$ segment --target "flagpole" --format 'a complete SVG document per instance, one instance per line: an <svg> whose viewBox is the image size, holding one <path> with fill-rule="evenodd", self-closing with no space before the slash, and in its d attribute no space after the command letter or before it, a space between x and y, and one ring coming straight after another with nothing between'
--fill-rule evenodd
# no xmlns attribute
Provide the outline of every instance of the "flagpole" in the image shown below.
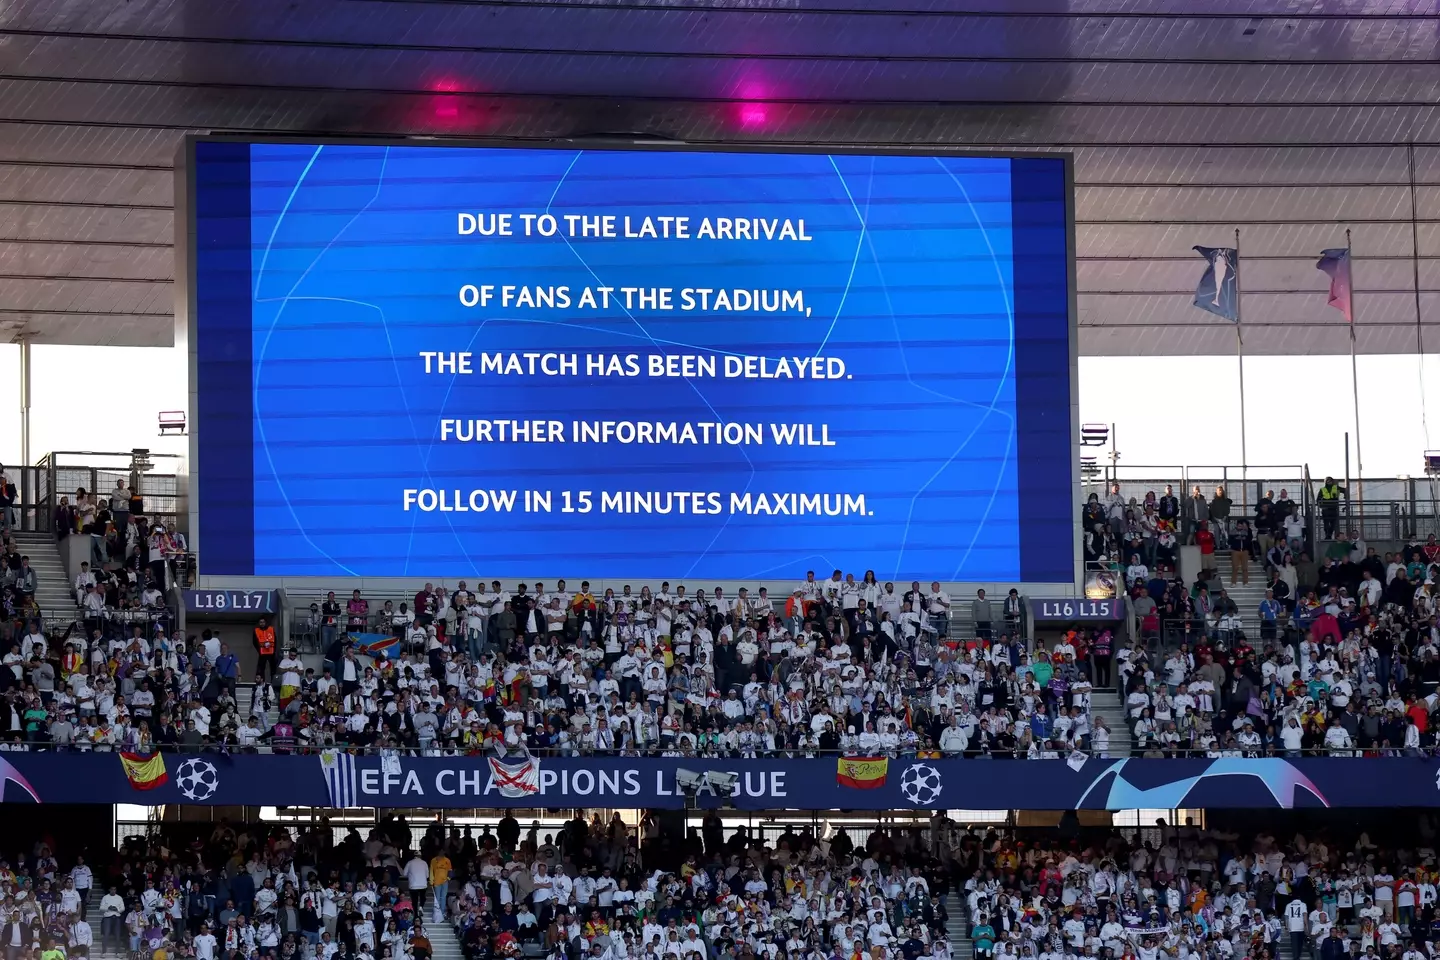
<svg viewBox="0 0 1440 960"><path fill-rule="evenodd" d="M1350 355L1352 371L1352 409L1356 441L1357 481L1357 501L1363 525L1364 502L1363 457L1361 450L1361 434L1358 407L1358 385L1356 351L1356 339L1354 313L1354 265L1351 250L1351 231L1347 227L1346 236L1347 265L1350 272L1348 294L1350 299L1349 308L1349 318Z"/></svg>
<svg viewBox="0 0 1440 960"><path fill-rule="evenodd" d="M1239 279L1240 253L1240 230L1235 228L1235 279L1236 295L1235 310L1236 314L1235 325L1236 346L1239 378L1241 457L1242 459L1242 509L1248 513L1248 459L1246 437L1246 414L1243 339L1241 328L1241 287Z"/></svg>

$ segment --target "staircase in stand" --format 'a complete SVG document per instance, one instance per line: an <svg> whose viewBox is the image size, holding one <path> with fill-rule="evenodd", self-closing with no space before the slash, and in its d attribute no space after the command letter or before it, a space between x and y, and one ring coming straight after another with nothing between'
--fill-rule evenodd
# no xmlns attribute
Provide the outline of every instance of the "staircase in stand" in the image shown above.
<svg viewBox="0 0 1440 960"><path fill-rule="evenodd" d="M74 619L78 610L72 591L71 582L66 573L57 543L50 534L16 532L13 536L20 553L29 557L31 566L35 569L37 577L36 601L47 620L56 625Z"/></svg>
<svg viewBox="0 0 1440 960"><path fill-rule="evenodd" d="M250 708L254 694L254 683L236 683L235 699L239 717L242 723L250 716ZM278 704L278 687L272 684L271 703L270 708L264 715L263 729L268 730L277 723L280 715Z"/></svg>
<svg viewBox="0 0 1440 960"><path fill-rule="evenodd" d="M1132 737L1126 721L1124 704L1116 690L1093 690L1091 697L1091 715L1103 717L1110 731L1110 735L1107 753L1108 757L1120 758L1129 757L1132 752Z"/></svg>
<svg viewBox="0 0 1440 960"><path fill-rule="evenodd" d="M424 931L431 943L433 951L433 960L464 960L462 947L454 928L448 919L439 923L431 922L428 917L424 925Z"/></svg>
<svg viewBox="0 0 1440 960"><path fill-rule="evenodd" d="M958 891L951 891L947 897L947 939L952 960L973 960L973 945L969 932L969 920L966 915L965 901Z"/></svg>
<svg viewBox="0 0 1440 960"><path fill-rule="evenodd" d="M1225 551L1215 554L1215 565L1228 596L1236 605L1245 635L1252 644L1257 644L1260 632L1259 604L1265 598L1266 582L1263 564L1259 561L1251 560L1248 586L1236 582L1229 552Z"/></svg>
<svg viewBox="0 0 1440 960"><path fill-rule="evenodd" d="M91 960L120 960L128 955L127 945L121 945L118 950L114 944L107 948L102 941L101 901L107 890L101 887L98 875L95 884L91 889L86 902L86 921L91 927L94 942L88 953Z"/></svg>

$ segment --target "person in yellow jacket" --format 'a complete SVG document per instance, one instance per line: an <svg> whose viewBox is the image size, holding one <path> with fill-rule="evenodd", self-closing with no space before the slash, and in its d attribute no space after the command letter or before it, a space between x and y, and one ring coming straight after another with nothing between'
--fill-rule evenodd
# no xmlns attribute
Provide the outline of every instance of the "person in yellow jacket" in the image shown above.
<svg viewBox="0 0 1440 960"><path fill-rule="evenodd" d="M1340 500L1342 496L1349 496L1346 488L1335 481L1333 477L1327 476L1316 496L1321 515L1324 537L1327 540L1335 539L1336 530L1338 525Z"/></svg>
<svg viewBox="0 0 1440 960"><path fill-rule="evenodd" d="M430 879L434 897L433 922L442 922L446 912L446 901L452 870L452 864L442 849L430 862Z"/></svg>

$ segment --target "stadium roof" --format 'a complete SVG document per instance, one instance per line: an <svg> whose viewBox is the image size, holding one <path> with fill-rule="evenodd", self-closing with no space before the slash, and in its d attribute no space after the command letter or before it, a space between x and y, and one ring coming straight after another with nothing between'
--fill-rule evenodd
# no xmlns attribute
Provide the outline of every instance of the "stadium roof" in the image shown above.
<svg viewBox="0 0 1440 960"><path fill-rule="evenodd" d="M1342 316L1327 307L1315 255L1354 231L1359 349L1377 353L1440 349L1440 0L439 0L0 0L0 337L59 343L169 345L173 334L173 160L183 134L194 132L567 136L637 134L695 141L759 140L1073 150L1076 159L1081 348L1085 354L1225 354L1235 347L1230 325L1188 304L1201 264L1192 245L1227 245L1241 228L1247 352L1277 354L1342 353L1350 348Z"/></svg>

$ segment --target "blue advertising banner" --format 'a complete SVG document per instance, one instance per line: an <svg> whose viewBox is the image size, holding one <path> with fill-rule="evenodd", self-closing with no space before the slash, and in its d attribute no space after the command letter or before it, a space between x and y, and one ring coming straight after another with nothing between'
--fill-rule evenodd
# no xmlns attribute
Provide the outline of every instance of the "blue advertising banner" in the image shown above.
<svg viewBox="0 0 1440 960"><path fill-rule="evenodd" d="M121 753L11 753L0 755L5 803L183 803L334 807L684 808L687 774L699 775L698 807L721 807L727 776L734 779L726 802L739 809L860 810L1393 807L1440 807L1440 762L1433 758L1305 759L1088 760L1081 764L1063 760L795 759L708 760L669 758L575 757L501 761L479 756L423 758L335 754L275 755L168 754L149 758L122 757Z"/></svg>
<svg viewBox="0 0 1440 960"><path fill-rule="evenodd" d="M874 568L881 579L1065 583L1074 581L1068 158L857 153L206 141L192 145L194 330L199 554L203 575L552 578L557 555L594 580L635 577L759 578L770 572Z"/></svg>

